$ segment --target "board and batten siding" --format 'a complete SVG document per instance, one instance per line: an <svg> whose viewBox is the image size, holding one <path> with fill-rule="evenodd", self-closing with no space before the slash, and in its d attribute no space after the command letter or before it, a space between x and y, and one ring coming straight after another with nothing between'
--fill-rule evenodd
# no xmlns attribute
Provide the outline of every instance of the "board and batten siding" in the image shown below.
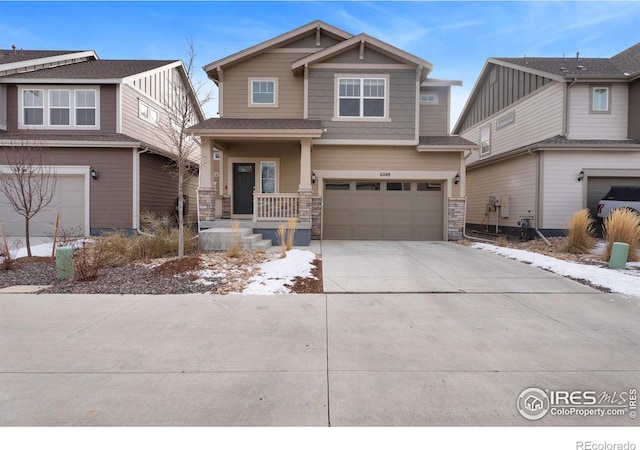
<svg viewBox="0 0 640 450"><path fill-rule="evenodd" d="M223 97L223 118L303 118L304 96L304 79L302 75L295 77L291 68L292 62L309 55L303 52L299 53L264 53L225 69L222 93ZM249 106L250 87L249 78L277 79L277 106Z"/></svg>
<svg viewBox="0 0 640 450"><path fill-rule="evenodd" d="M432 87L426 88L422 87L420 91L420 95L430 94L434 93L438 95L438 105L420 103L419 115L419 136L444 136L448 135L449 129L449 100L450 87Z"/></svg>
<svg viewBox="0 0 640 450"><path fill-rule="evenodd" d="M517 103L511 107L500 111L488 119L461 133L462 137L478 144L480 143L480 129L490 124L491 128L491 151L489 155L480 158L479 151L474 151L467 159L467 164L491 157L544 140L562 133L563 115L563 87L561 83L553 83L533 95ZM514 113L514 122L501 128L496 127L497 120L511 113Z"/></svg>
<svg viewBox="0 0 640 450"><path fill-rule="evenodd" d="M606 83L582 83L572 86L569 90L569 116L568 139L628 139L627 129L628 125L628 84L616 83L612 84ZM591 86L610 86L610 98L611 111L607 113L590 113L590 106Z"/></svg>
<svg viewBox="0 0 640 450"><path fill-rule="evenodd" d="M130 81L131 84L141 91L148 97L163 105L171 104L174 99L175 93L184 91L188 89L185 85L178 69L174 67L164 68L165 69L155 70L141 74Z"/></svg>
<svg viewBox="0 0 640 450"><path fill-rule="evenodd" d="M150 211L172 216L176 213L176 204L178 196L177 176L174 165L170 165L169 159L154 154L144 153L140 157L140 186L139 190L140 196L140 212ZM197 174L187 177L183 186L184 194L188 196L188 211L184 222L195 222L197 218L196 190L198 179Z"/></svg>
<svg viewBox="0 0 640 450"><path fill-rule="evenodd" d="M542 202L543 216L542 228L553 229L565 229L567 225L567 220L573 213L586 207L586 191L588 183L577 181L578 173L583 170L588 173L589 169L602 171L607 169L616 170L637 170L640 174L640 155L636 152L623 152L612 150L598 150L596 151L545 151L543 157L543 198Z"/></svg>
<svg viewBox="0 0 640 450"><path fill-rule="evenodd" d="M7 98L6 85L0 85L0 130L7 130Z"/></svg>
<svg viewBox="0 0 640 450"><path fill-rule="evenodd" d="M488 224L491 231L495 231L496 217L496 210L491 210L489 217L485 219L485 213L490 195L509 195L508 217L499 217L499 226L517 227L521 216L536 215L536 157L526 154L489 165L467 170L466 178L467 206L467 223L474 224Z"/></svg>
<svg viewBox="0 0 640 450"><path fill-rule="evenodd" d="M308 87L309 119L319 119L326 130L321 139L325 139L392 140L415 140L416 88L416 74L414 69L339 69L332 69L310 68ZM389 75L389 120L331 120L337 115L336 106L336 78L337 74L374 76L379 75Z"/></svg>
<svg viewBox="0 0 640 450"><path fill-rule="evenodd" d="M385 147L351 146L347 147L339 146L322 146L313 148L312 155L312 169L328 171L336 170L347 171L351 170L356 171L368 170L370 171L391 172L389 179L393 179L393 171L416 171L443 172L441 180L445 178L444 172L458 172L460 168L460 154L456 152L417 152L414 147ZM459 185L455 185L451 187L453 196L459 196ZM317 193L317 182L314 186L315 195Z"/></svg>

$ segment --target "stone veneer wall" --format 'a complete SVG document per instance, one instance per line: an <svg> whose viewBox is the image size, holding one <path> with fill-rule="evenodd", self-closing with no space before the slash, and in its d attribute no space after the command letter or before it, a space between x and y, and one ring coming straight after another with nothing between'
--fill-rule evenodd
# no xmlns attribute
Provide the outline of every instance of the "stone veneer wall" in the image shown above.
<svg viewBox="0 0 640 450"><path fill-rule="evenodd" d="M223 219L227 219L231 218L231 197L229 196L222 196L222 211L221 216Z"/></svg>
<svg viewBox="0 0 640 450"><path fill-rule="evenodd" d="M311 233L311 240L321 240L322 209L322 197L312 197L312 209L311 216L312 220Z"/></svg>
<svg viewBox="0 0 640 450"><path fill-rule="evenodd" d="M215 220L215 195L213 191L200 188L198 191L198 197L200 216L199 220L204 221L211 221Z"/></svg>
<svg viewBox="0 0 640 450"><path fill-rule="evenodd" d="M453 241L463 239L464 228L465 198L448 198L448 240Z"/></svg>

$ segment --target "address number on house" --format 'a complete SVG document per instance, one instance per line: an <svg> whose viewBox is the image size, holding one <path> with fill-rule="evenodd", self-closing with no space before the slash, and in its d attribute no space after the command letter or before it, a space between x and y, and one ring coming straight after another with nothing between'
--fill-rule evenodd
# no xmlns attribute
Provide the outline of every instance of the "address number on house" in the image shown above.
<svg viewBox="0 0 640 450"><path fill-rule="evenodd" d="M391 172L380 172L379 176L382 177L391 177Z"/></svg>

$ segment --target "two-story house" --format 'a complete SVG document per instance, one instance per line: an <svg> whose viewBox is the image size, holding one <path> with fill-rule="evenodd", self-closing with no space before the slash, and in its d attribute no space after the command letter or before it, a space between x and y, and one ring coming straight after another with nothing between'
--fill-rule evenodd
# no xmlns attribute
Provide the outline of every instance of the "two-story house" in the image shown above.
<svg viewBox="0 0 640 450"><path fill-rule="evenodd" d="M464 158L476 145L459 137L449 135L450 88L462 82L429 78L432 63L365 34L353 35L320 21L316 21L207 65L203 68L219 88L219 117L206 120L191 129L203 142L199 194L200 227L215 227L218 219L228 217L252 222L255 231L271 239L279 221L292 217L298 218L298 242L307 242L311 239L374 239L441 240L461 238L464 211L465 179Z"/></svg>
<svg viewBox="0 0 640 450"><path fill-rule="evenodd" d="M532 216L532 225L548 235L561 235L567 227L567 219L576 211L587 207L596 218L597 203L612 185L640 185L640 43L610 58L584 58L579 55L559 58L489 58L485 65L453 131L478 144L481 148L467 159L467 221L471 229L485 229L488 225L489 231L515 232L522 217Z"/></svg>
<svg viewBox="0 0 640 450"><path fill-rule="evenodd" d="M31 235L52 235L55 215L60 213L60 223L68 232L79 235L98 234L116 229L131 232L139 228L141 212L150 211L174 214L176 210L177 181L170 163L173 150L170 137L172 102L184 92L194 105L193 124L205 120L181 61L135 60L100 60L94 51L37 51L13 49L0 51L0 170L7 172L8 158L15 158L17 147L26 146L42 148L57 180L54 201L31 221ZM0 217L8 234L19 235L24 234L24 221L9 205L3 195L0 199ZM188 215L195 223L197 175L186 190L192 199L187 208ZM200 156L199 147L193 156L195 172Z"/></svg>

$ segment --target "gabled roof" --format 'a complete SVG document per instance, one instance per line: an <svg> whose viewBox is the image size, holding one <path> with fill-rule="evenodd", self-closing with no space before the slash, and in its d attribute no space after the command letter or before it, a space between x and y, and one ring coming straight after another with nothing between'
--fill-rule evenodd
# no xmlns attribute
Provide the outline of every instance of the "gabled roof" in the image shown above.
<svg viewBox="0 0 640 450"><path fill-rule="evenodd" d="M622 69L615 65L611 58L558 58L536 57L524 57L522 58L490 58L490 62L501 65L505 65L518 66L519 70L530 71L534 70L547 73L542 75L553 79L553 75L564 78L592 79L596 78L619 79L626 79L627 77Z"/></svg>
<svg viewBox="0 0 640 450"><path fill-rule="evenodd" d="M314 33L318 30L323 31L329 35L340 40L344 40L353 36L351 34L318 20L317 20L261 43L221 59L207 64L203 68L212 78L217 79L216 69L244 60L269 49L283 46L304 36Z"/></svg>
<svg viewBox="0 0 640 450"><path fill-rule="evenodd" d="M363 33L352 37L342 42L300 59L292 63L292 70L296 70L301 68L308 64L317 63L332 57L354 47L358 46L362 44L369 47L375 48L375 50L394 59L421 67L426 71L422 74L425 78L433 68L432 63L391 45Z"/></svg>
<svg viewBox="0 0 640 450"><path fill-rule="evenodd" d="M7 49L0 49L0 65L12 63L58 57L64 55L66 56L86 52L79 50L29 50Z"/></svg>
<svg viewBox="0 0 640 450"><path fill-rule="evenodd" d="M20 50L14 49L8 50L4 49L0 49L0 73L15 72L23 72L44 66L53 66L66 64L74 62L90 60L98 58L95 52L90 50L85 51L55 50Z"/></svg>
<svg viewBox="0 0 640 450"><path fill-rule="evenodd" d="M41 80L45 81L58 80L120 80L129 76L134 75L179 62L175 60L92 60L79 63L70 64L23 73L14 74L6 77L12 80L27 80L32 81Z"/></svg>
<svg viewBox="0 0 640 450"><path fill-rule="evenodd" d="M611 58L612 62L618 67L630 76L634 77L640 74L640 43L639 43L619 53Z"/></svg>

